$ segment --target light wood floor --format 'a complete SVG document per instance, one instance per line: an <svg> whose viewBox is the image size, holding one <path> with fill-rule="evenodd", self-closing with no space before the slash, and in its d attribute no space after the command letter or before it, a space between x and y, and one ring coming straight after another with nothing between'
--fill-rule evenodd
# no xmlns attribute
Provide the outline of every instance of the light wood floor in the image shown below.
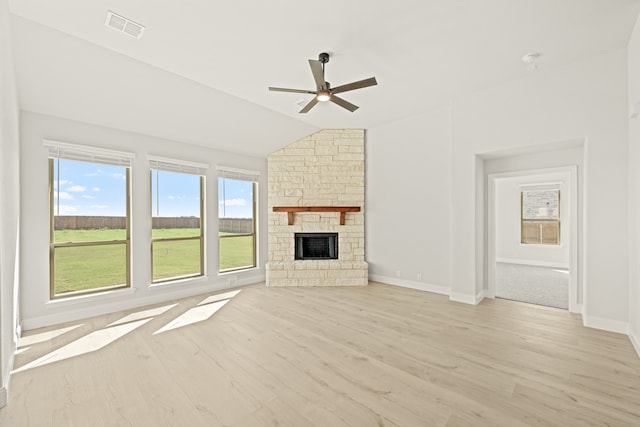
<svg viewBox="0 0 640 427"><path fill-rule="evenodd" d="M640 426L640 361L626 336L581 327L580 317L562 310L502 300L484 300L478 307L451 302L444 296L373 283L361 288L267 288L260 284L242 288L239 292L206 295L24 333L12 378L9 405L0 410L1 427L92 426L479 426Z"/></svg>

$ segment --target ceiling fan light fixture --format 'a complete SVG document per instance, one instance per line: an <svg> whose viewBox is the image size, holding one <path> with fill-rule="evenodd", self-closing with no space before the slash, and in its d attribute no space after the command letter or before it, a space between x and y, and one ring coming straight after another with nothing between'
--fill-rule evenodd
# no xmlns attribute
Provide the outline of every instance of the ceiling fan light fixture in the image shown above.
<svg viewBox="0 0 640 427"><path fill-rule="evenodd" d="M325 102L330 100L331 96L330 92L326 91L319 91L317 94L316 99L320 102Z"/></svg>

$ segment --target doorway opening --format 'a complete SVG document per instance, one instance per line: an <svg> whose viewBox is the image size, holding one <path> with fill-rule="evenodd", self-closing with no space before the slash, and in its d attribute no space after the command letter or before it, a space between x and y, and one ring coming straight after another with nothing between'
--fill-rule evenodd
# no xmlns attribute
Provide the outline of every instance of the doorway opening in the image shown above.
<svg viewBox="0 0 640 427"><path fill-rule="evenodd" d="M556 168L488 174L488 253L487 262L488 296L565 309L574 312L579 312L577 277L577 168L573 166Z"/></svg>

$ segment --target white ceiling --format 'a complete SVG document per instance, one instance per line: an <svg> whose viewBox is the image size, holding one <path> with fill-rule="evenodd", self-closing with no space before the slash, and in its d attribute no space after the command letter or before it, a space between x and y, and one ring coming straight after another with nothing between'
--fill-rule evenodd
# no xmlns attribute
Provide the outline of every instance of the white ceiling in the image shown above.
<svg viewBox="0 0 640 427"><path fill-rule="evenodd" d="M320 128L370 128L435 108L459 96L506 81L525 77L527 72L520 58L529 51L543 52L537 72L626 45L640 8L640 0L397 0L377 3L363 0L327 0L313 3L302 0L239 1L183 0L10 0L20 103L23 109L221 149L263 156ZM331 103L319 104L306 115L297 114L301 107L296 103L311 96L267 91L268 86L315 89L307 61L325 50L332 55L325 76L335 86L374 76L379 85L343 94L343 98L361 107L353 114ZM108 9L146 26L144 36L138 41L103 25Z"/></svg>

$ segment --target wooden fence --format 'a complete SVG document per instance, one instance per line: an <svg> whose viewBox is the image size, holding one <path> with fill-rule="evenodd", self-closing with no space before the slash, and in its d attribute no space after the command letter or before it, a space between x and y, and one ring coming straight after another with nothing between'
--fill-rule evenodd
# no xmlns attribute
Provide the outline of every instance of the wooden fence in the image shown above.
<svg viewBox="0 0 640 427"><path fill-rule="evenodd" d="M106 216L55 216L54 225L54 230L78 230L103 229L124 229L126 222L125 217ZM153 219L153 228L162 228L166 229L175 228L200 228L200 219L192 217L158 217ZM235 233L251 233L253 230L253 220L249 218L219 218L220 231Z"/></svg>
<svg viewBox="0 0 640 427"><path fill-rule="evenodd" d="M219 229L221 232L238 233L253 233L253 220L250 218L219 218Z"/></svg>

